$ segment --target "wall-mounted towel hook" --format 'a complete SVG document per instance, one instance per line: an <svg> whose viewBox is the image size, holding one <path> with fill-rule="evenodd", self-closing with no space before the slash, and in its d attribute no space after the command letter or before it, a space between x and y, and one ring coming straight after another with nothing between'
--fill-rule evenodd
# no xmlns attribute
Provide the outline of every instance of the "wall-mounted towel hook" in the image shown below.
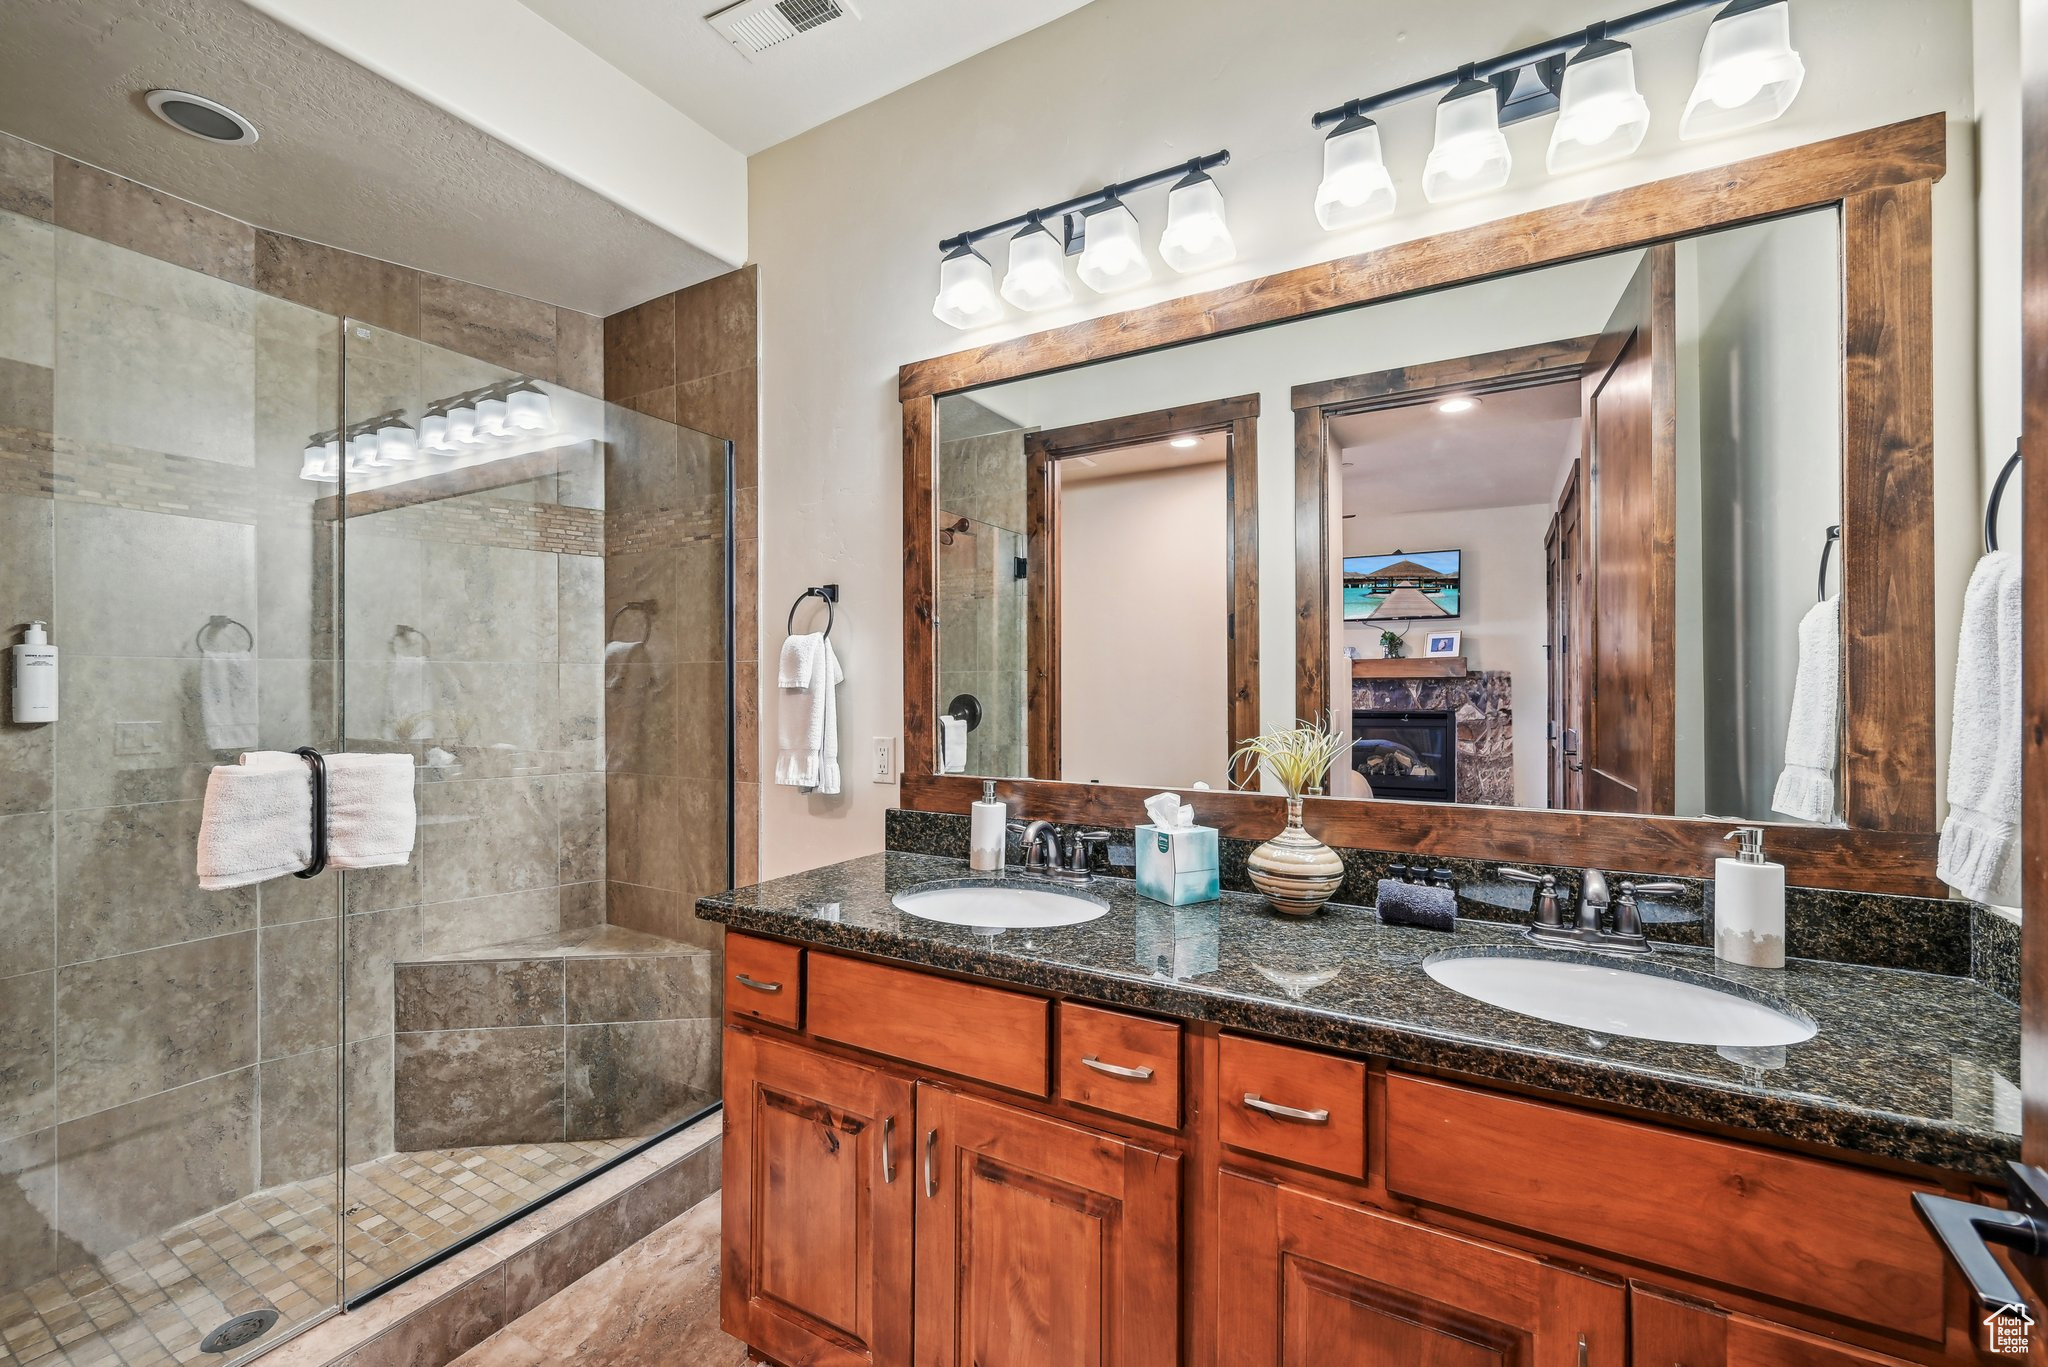
<svg viewBox="0 0 2048 1367"><path fill-rule="evenodd" d="M1824 602L1827 597L1827 574L1830 555L1836 543L1841 537L1842 529L1840 525L1830 525L1826 530L1824 544L1820 562L1818 582L1818 599Z"/></svg>
<svg viewBox="0 0 2048 1367"><path fill-rule="evenodd" d="M218 632L232 627L242 631L246 639L246 643L241 649L253 651L254 643L253 633L244 623L224 614L213 614L195 633L195 648L203 654L208 653L205 643L205 638L209 632Z"/></svg>
<svg viewBox="0 0 2048 1367"><path fill-rule="evenodd" d="M839 587L835 582L823 585L806 587L797 597L791 608L786 628L786 634L793 634L795 614L806 599L815 597L824 601L827 608L827 619L823 635L828 639L835 617L834 606L839 599Z"/></svg>
<svg viewBox="0 0 2048 1367"><path fill-rule="evenodd" d="M1997 550L1997 526L2002 498L2008 482L2021 463L2021 451L2017 448L2004 464L1994 483L1987 506L1984 528L1984 546L1986 555Z"/></svg>

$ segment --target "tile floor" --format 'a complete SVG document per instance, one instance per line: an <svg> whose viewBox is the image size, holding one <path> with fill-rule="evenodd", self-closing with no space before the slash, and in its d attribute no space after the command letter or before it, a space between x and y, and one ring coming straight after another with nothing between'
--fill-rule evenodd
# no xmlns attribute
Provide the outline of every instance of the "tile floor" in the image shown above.
<svg viewBox="0 0 2048 1367"><path fill-rule="evenodd" d="M718 1330L718 1302L720 1197L714 1195L588 1274L458 1358L451 1367L738 1367L751 1361L743 1345Z"/></svg>
<svg viewBox="0 0 2048 1367"><path fill-rule="evenodd" d="M0 1367L163 1367L168 1364L225 1361L198 1351L202 1336L231 1316L272 1304L282 1315L273 1339L336 1302L334 1181L329 1177L268 1189L101 1259L0 1296ZM352 1292L359 1292L589 1171L640 1141L628 1139L469 1148L399 1154L354 1167L349 1178L345 1270Z"/></svg>

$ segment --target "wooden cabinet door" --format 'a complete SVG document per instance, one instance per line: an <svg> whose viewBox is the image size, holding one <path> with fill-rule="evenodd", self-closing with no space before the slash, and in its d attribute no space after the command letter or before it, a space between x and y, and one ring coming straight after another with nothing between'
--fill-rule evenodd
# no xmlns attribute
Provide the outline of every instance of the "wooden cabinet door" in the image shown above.
<svg viewBox="0 0 2048 1367"><path fill-rule="evenodd" d="M916 1355L919 1367L1174 1367L1178 1360L1180 1163L1177 1156L988 1101L921 1084L917 1101Z"/></svg>
<svg viewBox="0 0 2048 1367"><path fill-rule="evenodd" d="M914 1174L911 1156L914 1085L879 1069L817 1054L806 1048L731 1029L725 1032L722 1323L727 1332L790 1367L904 1367L911 1362Z"/></svg>
<svg viewBox="0 0 2048 1367"><path fill-rule="evenodd" d="M1227 1293L1216 1307L1218 1362L1243 1367L1619 1367L1627 1358L1626 1299L1623 1287L1560 1269L1530 1257L1227 1169L1221 1177L1217 1219L1220 1278Z"/></svg>
<svg viewBox="0 0 2048 1367"><path fill-rule="evenodd" d="M1640 1286L1631 1291L1631 1341L1634 1367L1910 1367L1905 1361L1727 1312Z"/></svg>

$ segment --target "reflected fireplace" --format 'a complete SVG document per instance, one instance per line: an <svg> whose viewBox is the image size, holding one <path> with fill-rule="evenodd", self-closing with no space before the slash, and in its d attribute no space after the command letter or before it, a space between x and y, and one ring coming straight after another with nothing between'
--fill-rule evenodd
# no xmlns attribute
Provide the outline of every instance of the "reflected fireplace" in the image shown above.
<svg viewBox="0 0 2048 1367"><path fill-rule="evenodd" d="M1415 801L1451 802L1455 800L1456 734L1454 714L1447 710L1353 711L1351 767L1370 784L1375 797Z"/></svg>

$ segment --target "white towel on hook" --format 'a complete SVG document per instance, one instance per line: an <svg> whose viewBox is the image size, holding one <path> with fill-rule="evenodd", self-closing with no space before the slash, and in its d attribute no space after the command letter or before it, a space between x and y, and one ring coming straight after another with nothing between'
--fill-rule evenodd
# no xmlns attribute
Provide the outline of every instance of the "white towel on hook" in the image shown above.
<svg viewBox="0 0 2048 1367"><path fill-rule="evenodd" d="M1981 559L1966 588L1957 666L1947 788L1950 810L1939 839L1937 875L1967 898L2016 908L2020 903L2019 830L2023 741L2021 567L2018 553L1994 550Z"/></svg>
<svg viewBox="0 0 2048 1367"><path fill-rule="evenodd" d="M840 792L836 711L836 687L845 677L828 639L822 632L787 637L780 653L778 668L778 748L775 783L825 794Z"/></svg>
<svg viewBox="0 0 2048 1367"><path fill-rule="evenodd" d="M946 715L940 718L941 763L940 768L943 773L965 773L967 758L967 725L963 718Z"/></svg>
<svg viewBox="0 0 2048 1367"><path fill-rule="evenodd" d="M252 653L246 650L218 652L206 649L201 656L198 700L202 727L209 750L247 750L259 744L257 663Z"/></svg>
<svg viewBox="0 0 2048 1367"><path fill-rule="evenodd" d="M296 753L252 750L231 765L215 766L209 775L197 845L196 873L202 890L225 890L299 872L310 865L313 855L312 767ZM337 754L324 757L328 781L328 864L337 869L360 869L408 863L416 827L412 759L404 754Z"/></svg>
<svg viewBox="0 0 2048 1367"><path fill-rule="evenodd" d="M1838 596L1823 600L1805 614L1797 628L1798 654L1783 767L1772 800L1773 811L1805 821L1821 823L1835 822L1839 809L1837 784L1841 673L1840 601Z"/></svg>

